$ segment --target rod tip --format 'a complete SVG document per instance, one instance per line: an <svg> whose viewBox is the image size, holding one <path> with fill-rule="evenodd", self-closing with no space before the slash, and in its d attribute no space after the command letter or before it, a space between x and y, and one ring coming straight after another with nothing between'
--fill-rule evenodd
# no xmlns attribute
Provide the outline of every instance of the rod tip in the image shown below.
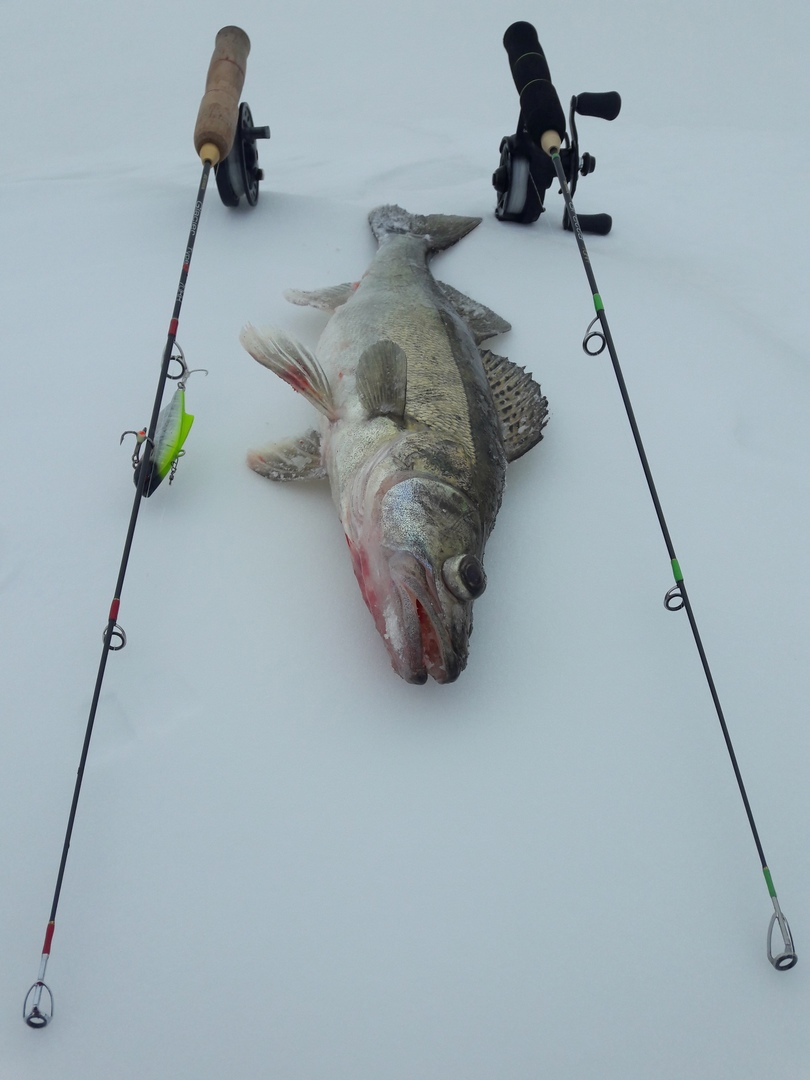
<svg viewBox="0 0 810 1080"><path fill-rule="evenodd" d="M786 971L792 969L797 963L798 959L789 925L779 906L776 896L772 897L775 910L769 924L767 944L767 953L769 961L777 971ZM783 951L774 954L773 948L774 930L778 925L783 941Z"/></svg>
<svg viewBox="0 0 810 1080"><path fill-rule="evenodd" d="M23 1006L23 1017L27 1025L36 1030L46 1027L51 1021L53 1014L53 997L49 988L45 983L39 980L30 987Z"/></svg>

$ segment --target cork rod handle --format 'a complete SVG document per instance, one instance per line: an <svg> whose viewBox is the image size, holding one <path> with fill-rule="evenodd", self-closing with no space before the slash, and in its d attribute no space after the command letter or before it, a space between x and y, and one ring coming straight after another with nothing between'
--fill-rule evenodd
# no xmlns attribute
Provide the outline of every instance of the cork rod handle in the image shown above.
<svg viewBox="0 0 810 1080"><path fill-rule="evenodd" d="M209 66L205 91L200 105L194 133L194 146L202 161L210 161L214 166L227 156L233 144L238 118L239 100L244 83L246 63L250 48L249 38L243 30L235 26L228 26L221 29L216 36L214 52Z"/></svg>

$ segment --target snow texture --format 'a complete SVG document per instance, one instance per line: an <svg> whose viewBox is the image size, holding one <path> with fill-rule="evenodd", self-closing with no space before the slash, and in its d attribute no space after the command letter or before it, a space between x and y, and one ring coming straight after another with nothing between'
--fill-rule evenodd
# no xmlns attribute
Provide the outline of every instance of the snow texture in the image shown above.
<svg viewBox="0 0 810 1080"><path fill-rule="evenodd" d="M13 0L4 5L4 151L0 163L3 516L0 522L0 798L2 805L0 1080L220 1080L224 1075L296 1080L762 1080L805 1080L810 1060L810 802L808 794L810 391L806 322L810 98L806 60L810 8L802 1L736 3L506 4L302 0L294 5L209 0L71 5ZM454 686L408 686L395 676L361 597L325 483L272 485L245 467L246 449L309 430L312 407L248 357L237 340L245 322L276 324L313 349L326 315L286 304L281 293L360 279L376 248L367 213L380 203L485 219L463 243L433 260L435 276L507 318L514 328L491 346L535 374L550 402L544 441L510 468L504 504L487 551L488 592L477 603L469 666ZM687 621L662 605L672 575L608 359L579 349L593 306L556 189L534 227L498 223L490 177L519 110L501 38L514 19L535 23L563 103L575 92L618 89L625 105L613 124L582 117L581 144L599 163L576 192L581 213L611 212L613 233L588 239L590 255L777 888L801 957L794 971L775 973L764 954L771 905ZM241 24L252 39L244 97L273 138L259 147L266 178L257 208L225 209L212 185L204 206L178 334L190 366L209 369L186 393L196 420L175 480L143 504L120 610L129 645L109 662L66 871L48 975L57 1014L43 1033L22 1024L22 999L36 975L101 646L133 497L129 448L118 436L147 423L200 175L191 136L217 29Z"/></svg>

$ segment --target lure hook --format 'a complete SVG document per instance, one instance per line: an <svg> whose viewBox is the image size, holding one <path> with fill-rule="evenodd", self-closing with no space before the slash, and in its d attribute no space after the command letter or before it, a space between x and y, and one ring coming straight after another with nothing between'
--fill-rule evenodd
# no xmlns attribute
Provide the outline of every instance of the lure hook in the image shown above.
<svg viewBox="0 0 810 1080"><path fill-rule="evenodd" d="M130 430L123 432L118 443L122 446L124 438L128 435L134 435L136 439L136 445L132 455L132 464L133 468L137 468L140 463L143 444L147 442L151 443L144 428L139 431Z"/></svg>

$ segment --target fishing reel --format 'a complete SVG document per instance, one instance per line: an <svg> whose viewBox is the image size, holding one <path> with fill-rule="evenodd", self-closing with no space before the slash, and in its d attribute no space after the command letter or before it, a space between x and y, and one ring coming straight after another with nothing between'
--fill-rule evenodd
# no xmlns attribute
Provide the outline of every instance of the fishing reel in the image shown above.
<svg viewBox="0 0 810 1080"><path fill-rule="evenodd" d="M215 172L218 191L222 201L226 206L235 207L239 205L240 199L244 196L249 206L255 206L259 196L259 183L264 177L263 172L259 167L256 140L270 138L270 130L268 126L258 127L254 125L250 108L246 102L242 102L239 106L236 132L232 148L226 157L215 166Z"/></svg>
<svg viewBox="0 0 810 1080"><path fill-rule="evenodd" d="M503 138L500 145L501 162L493 175L492 182L497 194L496 217L500 220L527 224L536 221L544 210L544 195L555 179L555 169L550 157L531 138L526 128L522 109L515 134ZM603 93L584 93L571 98L568 126L571 138L566 133L560 157L571 194L575 192L579 176L589 175L596 167L596 158L588 153L580 154L575 115L595 116L610 121L617 117L621 108L621 97L616 91ZM607 235L612 227L612 216L604 214L577 214L582 231ZM571 223L566 209L563 219L563 227L571 231Z"/></svg>

